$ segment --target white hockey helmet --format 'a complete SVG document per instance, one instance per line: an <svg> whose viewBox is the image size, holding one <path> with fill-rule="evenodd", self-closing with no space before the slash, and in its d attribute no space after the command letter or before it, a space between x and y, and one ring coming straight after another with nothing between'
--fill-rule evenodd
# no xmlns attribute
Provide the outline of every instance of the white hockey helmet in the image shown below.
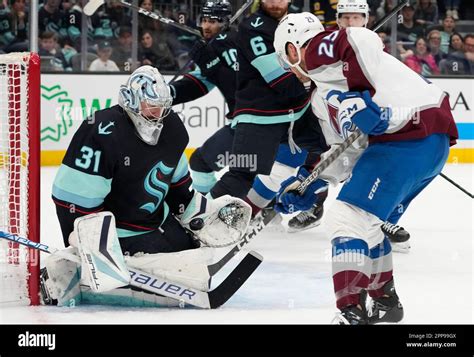
<svg viewBox="0 0 474 357"><path fill-rule="evenodd" d="M367 24L369 17L369 8L367 0L339 0L337 4L337 11L336 16L338 20L341 14L348 13L359 13L365 15L365 25Z"/></svg>
<svg viewBox="0 0 474 357"><path fill-rule="evenodd" d="M285 67L285 64L298 69L302 73L307 76L307 73L299 66L302 60L300 52L301 47L319 33L325 31L325 30L318 17L308 12L299 13L289 14L282 18L275 32L274 39L274 45L275 51L279 58L284 62L283 67ZM288 43L292 44L296 47L298 55L298 61L292 65L287 57L286 48Z"/></svg>
<svg viewBox="0 0 474 357"><path fill-rule="evenodd" d="M162 76L157 69L149 65L145 65L138 68L131 74L125 85L120 86L118 103L128 114L135 126L138 136L146 143L150 145L156 145L160 136L163 125L162 120L169 114L172 104L172 98L169 87ZM145 108L153 112L156 108L161 108L158 115L144 115L143 110L142 103L144 103Z"/></svg>

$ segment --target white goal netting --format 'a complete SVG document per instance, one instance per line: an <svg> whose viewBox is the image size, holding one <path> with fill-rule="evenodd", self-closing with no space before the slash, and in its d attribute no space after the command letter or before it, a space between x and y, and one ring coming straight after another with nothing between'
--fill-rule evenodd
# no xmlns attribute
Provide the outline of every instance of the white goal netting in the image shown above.
<svg viewBox="0 0 474 357"><path fill-rule="evenodd" d="M30 234L30 190L39 190L35 182L29 182L31 153L30 140L30 108L35 105L39 110L39 102L34 102L30 95L29 85L39 85L39 83L30 83L30 76L31 66L36 64L31 62L32 56L25 52L5 55L0 55L0 231L13 234L31 239ZM38 263L39 254L30 254L27 248L0 238L0 304L30 304L30 286L31 266Z"/></svg>

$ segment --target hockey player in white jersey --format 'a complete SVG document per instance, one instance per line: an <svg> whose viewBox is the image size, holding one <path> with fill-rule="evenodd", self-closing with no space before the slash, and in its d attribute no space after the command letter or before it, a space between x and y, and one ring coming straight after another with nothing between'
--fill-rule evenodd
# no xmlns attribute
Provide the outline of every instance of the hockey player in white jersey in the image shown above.
<svg viewBox="0 0 474 357"><path fill-rule="evenodd" d="M365 28L349 28L331 32L324 30L317 17L309 13L290 14L282 19L276 31L274 45L278 55L298 75L312 80L316 86L315 94L327 100L339 102L337 111L329 124L344 139L357 127L368 137L368 145L352 168L350 179L346 181L335 202L326 214L326 224L333 250L333 280L337 307L340 311L336 321L346 324L362 324L382 322L399 322L403 317L403 308L395 291L390 243L381 230L381 226L390 216L395 224L411 202L441 171L449 152L449 146L455 144L458 134L450 109L448 98L443 91L382 50L383 44L377 34ZM321 180L315 181L302 196L286 191L286 187L304 179L309 173L300 170L298 177L285 181L279 196L277 208L284 212L290 209L304 210L310 208L314 200L314 192L322 186ZM374 302L368 312L365 306L367 292Z"/></svg>
<svg viewBox="0 0 474 357"><path fill-rule="evenodd" d="M339 29L343 29L349 27L366 27L369 17L369 7L366 0L339 0L337 7L336 19ZM288 232L297 232L315 227L319 225L322 217L322 207L318 199L315 205L309 210L301 212L290 220L288 224L289 228ZM408 232L403 228L388 221L381 226L382 230L388 237L393 245L394 251L408 253L410 246L408 240L410 236Z"/></svg>

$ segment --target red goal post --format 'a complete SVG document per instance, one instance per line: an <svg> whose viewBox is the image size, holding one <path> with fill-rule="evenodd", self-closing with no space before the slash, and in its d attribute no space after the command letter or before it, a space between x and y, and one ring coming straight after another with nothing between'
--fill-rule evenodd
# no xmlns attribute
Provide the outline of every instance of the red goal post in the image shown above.
<svg viewBox="0 0 474 357"><path fill-rule="evenodd" d="M39 243L40 229L40 67L40 57L35 53L11 53L0 56L0 230L25 237ZM0 306L5 304L22 305L39 305L39 253L32 249L0 239Z"/></svg>

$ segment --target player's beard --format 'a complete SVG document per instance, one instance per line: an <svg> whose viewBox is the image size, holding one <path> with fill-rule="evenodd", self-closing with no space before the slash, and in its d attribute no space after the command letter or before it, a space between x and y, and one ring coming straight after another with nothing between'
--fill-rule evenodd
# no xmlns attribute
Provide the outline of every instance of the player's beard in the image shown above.
<svg viewBox="0 0 474 357"><path fill-rule="evenodd" d="M279 20L284 16L285 16L288 10L288 7L283 8L281 7L269 5L266 5L262 3L262 7L265 12L271 17L277 20Z"/></svg>

